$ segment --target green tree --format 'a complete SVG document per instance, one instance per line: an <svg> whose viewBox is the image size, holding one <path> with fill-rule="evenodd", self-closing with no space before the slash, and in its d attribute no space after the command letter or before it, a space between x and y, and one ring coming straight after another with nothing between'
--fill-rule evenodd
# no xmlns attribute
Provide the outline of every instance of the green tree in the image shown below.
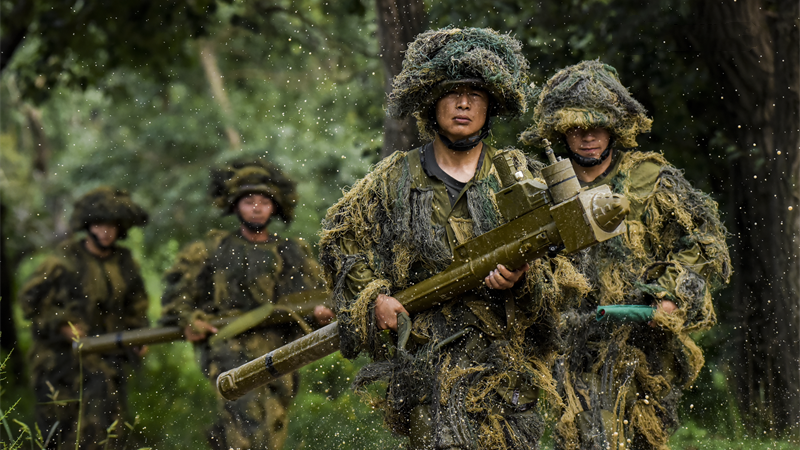
<svg viewBox="0 0 800 450"><path fill-rule="evenodd" d="M639 141L644 150L662 150L693 182L722 202L735 253L734 284L716 303L723 323L705 339L722 347L708 351L711 373L706 388L729 375L749 428L782 430L798 425L798 341L800 194L798 151L798 2L786 0L643 1L575 0L567 2L528 2L505 0L463 2L282 0L165 2L76 2L2 0L0 50L0 181L2 269L11 269L64 236L73 198L103 182L130 189L151 214L151 223L136 243L154 284L179 245L201 236L210 227L233 225L210 207L206 193L209 167L234 158L266 154L298 179L301 199L297 221L286 233L314 240L324 210L385 151L412 147L416 134L411 123L399 128L408 141L390 137L391 124L384 121L384 93L406 42L426 26L488 26L513 33L522 41L532 68L532 80L540 84L559 68L586 59L600 58L614 67L655 119L654 131ZM512 145L526 123L496 123L491 138L500 146ZM8 279L2 278L2 307L9 306ZM2 336L5 342L10 329L5 321Z"/></svg>
<svg viewBox="0 0 800 450"><path fill-rule="evenodd" d="M0 6L0 73L6 80L6 95L12 99L3 106L4 125L27 126L30 132L23 132L21 128L9 139L31 139L36 144L28 146L33 164L30 175L47 178L52 149L42 122L41 111L33 105L45 101L58 87L85 88L103 83L108 73L115 70L133 71L164 80L169 78L169 71L177 65L190 63L192 59L185 51L184 44L188 39L201 35L212 17L217 4L214 0L152 2L140 0L125 2L103 1L73 2L23 0L17 1L2 0ZM31 247L4 244L14 234L12 225L4 220L7 212L13 214L18 211L13 195L0 199L3 221L0 231L0 255L4 268L13 267L19 262L19 256ZM15 332L10 312L12 282L6 269L0 272L0 283L5 301L0 304L3 325L2 350L13 348ZM62 198L50 198L46 202L49 210L63 209ZM3 152L13 152L14 143L3 142ZM62 223L56 223L57 234L62 235L65 231ZM25 164L18 158L11 167ZM32 219L38 225L44 225L42 221ZM24 217L34 218L25 211Z"/></svg>
<svg viewBox="0 0 800 450"><path fill-rule="evenodd" d="M27 98L43 100L54 86L63 85L84 88L95 85L103 80L108 72L118 69L128 70L168 80L170 70L177 64L188 62L184 46L186 40L201 35L212 21L217 2L213 0L200 0L189 2L174 0L155 2L136 0L123 2L109 1L82 1L74 2L21 0L13 2L5 0L0 3L2 22L2 36L0 40L0 71L5 72L8 67L18 74L20 88Z"/></svg>

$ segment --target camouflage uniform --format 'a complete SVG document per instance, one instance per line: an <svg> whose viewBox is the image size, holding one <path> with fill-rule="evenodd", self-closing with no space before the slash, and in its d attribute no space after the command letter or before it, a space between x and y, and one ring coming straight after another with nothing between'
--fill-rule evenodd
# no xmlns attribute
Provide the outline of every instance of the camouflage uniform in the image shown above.
<svg viewBox="0 0 800 450"><path fill-rule="evenodd" d="M308 246L302 240L282 238L274 234L266 243L251 243L239 233L215 230L208 233L205 239L189 245L178 254L175 264L165 274L166 288L162 298L164 324L185 326L197 319L207 320L244 313L288 294L320 287L321 281L318 266ZM220 412L216 422L209 431L209 441L213 449L281 449L288 433L288 408L297 391L299 379L296 375L281 378L232 402L219 398ZM243 364L302 336L302 327L292 323L276 326L258 327L211 346L207 340L197 344L196 349L203 372L213 382L220 373ZM292 206L285 201L293 192L293 187L284 187L283 195L274 190L271 195L280 206L279 214L290 219ZM225 207L239 199L234 195L217 205ZM245 181L239 180L233 190L241 195ZM255 188L246 192L266 192L263 188ZM219 194L225 196L232 190L220 189ZM231 172L225 178L235 175Z"/></svg>
<svg viewBox="0 0 800 450"><path fill-rule="evenodd" d="M729 280L730 260L725 240L726 232L719 218L717 205L710 197L695 189L660 154L613 149L610 167L586 187L609 184L614 192L624 194L631 202L626 233L582 252L573 262L587 278L593 288L583 301L566 311L563 322L567 345L565 357L557 367L559 385L566 407L556 429L555 437L558 448L583 449L630 448L667 448L668 437L678 426L677 407L683 390L695 380L704 362L701 351L689 336L690 332L709 329L716 321L711 294ZM545 138L553 139L573 126L605 128L618 143L626 147L636 146L635 137L639 132L649 131L651 120L644 115L644 109L620 84L614 69L597 61L587 61L560 71L544 87L534 114L534 125L522 135L524 140L535 143ZM655 327L645 323L626 324L596 323L593 313L599 305L650 305L664 300L672 300L679 309L670 315L659 311L654 318Z"/></svg>
<svg viewBox="0 0 800 450"><path fill-rule="evenodd" d="M476 173L451 203L446 184L429 170L431 157L435 165L432 143L411 151L395 153L378 164L366 177L356 183L327 213L320 241L320 256L328 285L333 289L343 356L353 358L365 350L374 361L360 372L354 385L358 390L375 381L387 382L386 398L377 402L383 408L386 425L395 432L411 436L411 448L440 449L463 448L536 448L544 426L537 405L540 387L555 392L546 361L554 348L545 309L524 281L507 291L495 291L482 287L413 317L412 334L406 349L394 349L395 335L377 328L373 304L378 294L392 295L445 269L452 260L454 246L494 228L503 223L493 197L500 184L491 158L497 151L486 144ZM478 77L484 80L502 80L503 86L488 84L493 111L524 111L525 104L507 100L524 91L524 75L517 73L491 77L491 71L505 69L509 59L520 57L512 68L522 70L527 66L513 39L488 30L451 28L423 33L408 48L402 74L395 79L395 89L390 98L390 111L414 111L422 134L431 139L436 127L427 111L415 111L426 95L435 83ZM440 76L421 88L419 79L433 76ZM519 164L528 164L522 153L512 151ZM407 99L409 92L414 93L414 101ZM506 96L497 93L507 87Z"/></svg>
<svg viewBox="0 0 800 450"><path fill-rule="evenodd" d="M146 315L148 300L138 266L127 249L113 246L109 256L101 258L86 251L84 238L75 238L62 243L55 254L47 257L24 287L20 297L25 316L32 321L33 344L30 354L32 380L37 402L35 419L45 438L57 421L58 429L48 448L71 447L75 446L80 403L76 400L82 397L83 409L80 434L81 449L105 449L103 442L107 437L107 429L118 419L115 435L124 433L125 383L124 364L139 359L129 351L112 354L91 354L78 359L72 352L72 342L61 334L60 328L69 323L86 325L88 336L145 327L149 324ZM121 213L113 211L113 207L136 208L124 194L107 189L98 189L78 202L73 219L73 229L84 229L89 222L113 221L119 223L121 238L129 226L143 224L147 217L142 210L132 211L139 216L137 221L120 221ZM99 205L92 201L94 195L113 198L108 203ZM117 439L111 442L107 448L116 448Z"/></svg>

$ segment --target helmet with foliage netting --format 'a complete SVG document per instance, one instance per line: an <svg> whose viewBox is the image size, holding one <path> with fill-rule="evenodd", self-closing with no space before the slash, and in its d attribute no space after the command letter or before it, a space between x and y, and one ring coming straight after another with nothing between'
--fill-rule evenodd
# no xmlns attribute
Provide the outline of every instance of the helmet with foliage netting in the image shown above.
<svg viewBox="0 0 800 450"><path fill-rule="evenodd" d="M637 135L651 131L652 119L647 117L645 108L631 96L629 92L620 82L616 69L597 60L591 60L567 67L556 73L535 95L538 100L533 112L533 124L520 135L520 140L526 144L544 147L543 140L547 139L555 142L571 128L578 127L586 129L597 127L607 129L621 146L628 147L637 147L636 139Z"/></svg>
<svg viewBox="0 0 800 450"><path fill-rule="evenodd" d="M272 200L276 208L276 215L289 224L293 219L295 206L297 199L295 183L291 180L276 166L263 160L233 162L224 168L212 169L211 174L210 193L216 206L229 214L234 213L238 200L246 195L255 193L265 195Z"/></svg>
<svg viewBox="0 0 800 450"><path fill-rule="evenodd" d="M508 34L501 34L489 28L449 28L430 30L418 35L405 52L402 71L393 79L393 89L388 98L388 113L390 117L403 118L412 115L416 117L420 135L424 139L433 139L436 131L435 117L430 113L436 101L454 85L463 83L473 85L486 91L490 97L490 115L505 117L517 117L524 113L532 89L528 84L527 72L528 62L522 54L520 42Z"/></svg>
<svg viewBox="0 0 800 450"><path fill-rule="evenodd" d="M118 226L120 239L126 238L128 229L134 226L144 226L148 220L148 215L145 210L133 202L127 191L106 186L102 186L87 193L76 201L70 221L70 227L74 232L88 229L90 225L101 223L112 223Z"/></svg>

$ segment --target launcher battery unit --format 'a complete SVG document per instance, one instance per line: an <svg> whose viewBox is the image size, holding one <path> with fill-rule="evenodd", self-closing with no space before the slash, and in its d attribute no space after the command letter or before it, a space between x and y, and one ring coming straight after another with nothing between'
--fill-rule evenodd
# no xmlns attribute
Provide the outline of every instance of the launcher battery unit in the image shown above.
<svg viewBox="0 0 800 450"><path fill-rule="evenodd" d="M620 235L625 231L624 220L629 210L629 202L624 196L612 193L607 184L588 190L582 189L569 160L557 160L548 144L547 153L550 164L541 171L545 183L535 180L526 167L520 167L509 152L499 152L493 159L503 188L496 194L496 201L500 212L507 222L495 229L465 242L454 249L453 261L444 271L393 295L412 315L452 299L481 285L486 275L500 263L508 267L519 267L538 258L561 251L572 253ZM223 373L217 378L217 388L224 398L233 401L251 390L335 352L339 349L338 324L335 322L243 365Z"/></svg>

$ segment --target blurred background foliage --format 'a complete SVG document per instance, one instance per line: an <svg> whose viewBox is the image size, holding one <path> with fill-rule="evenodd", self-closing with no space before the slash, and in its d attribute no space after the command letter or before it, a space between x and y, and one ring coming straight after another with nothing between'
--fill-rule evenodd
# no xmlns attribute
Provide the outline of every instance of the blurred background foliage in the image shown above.
<svg viewBox="0 0 800 450"><path fill-rule="evenodd" d="M66 235L73 200L101 183L126 188L150 213L150 223L125 241L141 264L151 298L150 321L159 318L160 277L180 247L217 227L235 228L234 219L221 217L207 198L208 168L237 158L265 156L280 165L297 180L300 197L296 221L289 229L275 224L275 231L314 242L324 211L380 158L383 143L385 70L376 17L385 0L279 0L109 1L0 1L3 39L0 87L0 174L4 284L2 306L13 306L15 290L35 268L38 259ZM686 38L691 6L682 1L590 0L536 2L477 0L424 2L424 21L432 26L487 26L516 35L531 63L531 80L540 85L560 67L596 57L617 68L624 82L655 118L654 132L639 139L641 149L661 151L695 184L720 201L728 221L735 207L725 194L733 188L728 165L744 157L755 167L765 164L764 156L739 146L728 131L734 124L724 122L724 88ZM213 390L198 370L188 343L155 346L130 380L130 416L139 416L134 443L155 448L206 448L203 430L216 408ZM380 415L349 392L350 380L364 361L349 362L336 355L303 369L301 389L292 412L288 448L396 448L404 443L380 427ZM676 448L790 448L768 424L745 425L732 383L730 336L736 334L736 322L725 322L697 338L706 350L707 367L682 404L685 424L672 440ZM32 397L27 387L23 357L31 337L18 309L10 310L3 321L3 354L13 347L16 359L2 384L3 405L16 398L24 399L11 416L32 424ZM498 122L489 141L499 147L514 145L526 122ZM733 297L729 289L715 299L723 318ZM776 2L764 1L765 8L777 10Z"/></svg>

